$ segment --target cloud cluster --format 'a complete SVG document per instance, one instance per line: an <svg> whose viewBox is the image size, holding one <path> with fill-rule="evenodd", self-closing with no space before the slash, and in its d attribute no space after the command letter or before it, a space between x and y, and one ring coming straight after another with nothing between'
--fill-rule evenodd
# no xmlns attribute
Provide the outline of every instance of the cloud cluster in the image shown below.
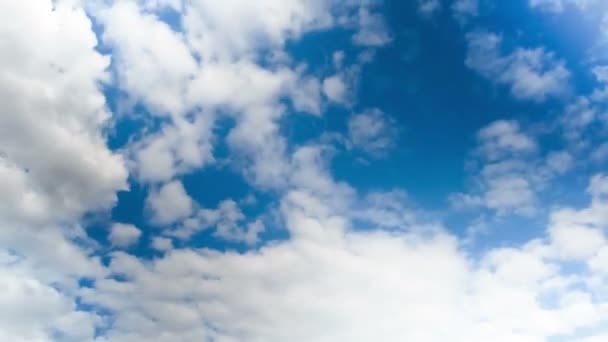
<svg viewBox="0 0 608 342"><path fill-rule="evenodd" d="M608 305L596 299L603 291L606 240L602 231L608 224L607 177L599 175L592 179L589 189L592 200L590 207L579 210L563 208L552 213L546 237L513 247L495 248L474 261L463 251L458 239L437 226L408 226L399 234L388 231L356 231L351 218L321 205L321 199L305 188L286 194L282 201L281 210L293 239L244 253L181 249L174 250L151 262L144 262L124 253L114 254L109 267L113 276L99 281L95 288L84 291L83 296L87 302L110 310L116 317L115 323L100 340L111 341L209 339L221 341L334 341L338 340L363 341L379 338L385 341L415 340L420 341L484 341L497 338L502 341L544 341L551 337L573 337L578 330L596 328L608 318ZM582 269L569 276L561 270L570 262L582 262Z"/></svg>
<svg viewBox="0 0 608 342"><path fill-rule="evenodd" d="M547 98L562 95L569 90L569 83L570 71L566 68L564 60L556 59L553 53L547 51L543 48L517 48L506 55L502 50L502 37L492 33L480 32L467 33L468 49L465 65L482 76L498 84L503 84L508 86L512 95L519 99L533 100L539 102L545 101Z"/></svg>
<svg viewBox="0 0 608 342"><path fill-rule="evenodd" d="M465 248L464 241L435 220L423 217L410 207L407 193L400 189L362 192L331 175L334 146L315 142L293 147L280 132L280 121L292 110L319 116L327 104L349 106L357 76L372 54L363 52L352 66L346 66L344 53L334 53L331 73L315 75L285 52L285 43L312 32L342 25L352 31L351 43L371 49L391 42L384 20L367 2L194 0L118 1L24 0L0 3L0 216L0 308L0 340L33 342L228 341L536 341L583 338L585 331L599 331L608 319L605 284L608 279L608 176L599 173L590 179L587 192L591 200L585 208L552 208L542 237L511 246L493 247L478 255ZM535 138L515 121L500 120L480 129L472 157L478 161L477 188L461 197L497 212L527 214L535 212L536 193L548 179L569 169L573 160L567 151L540 152ZM544 49L517 49L509 54L501 53L498 35L470 33L467 65L487 78L508 86L515 97L540 101L564 92L569 73L561 62ZM259 235L267 229L264 217L248 217L235 199L225 198L215 206L203 207L190 197L181 176L219 161L214 154L216 139L225 138L231 161L256 189L271 189L277 198L277 222L287 231L288 239L261 244ZM149 222L159 228L156 234L127 223L113 223L108 230L108 249L89 237L80 224L84 216L115 205L117 191L126 190L128 173L148 191L145 203ZM395 146L397 137L392 118L376 108L352 114L346 122L349 145L376 158ZM136 133L120 153L107 148L105 133L112 119L101 86L113 86L135 104L132 115L146 116L146 126ZM217 238L251 246L242 252L187 247L187 239L208 228ZM123 251L146 243L154 252L144 256ZM232 120L224 138L215 134L221 120ZM179 16L177 23L160 17L163 10ZM422 1L431 13L440 2ZM472 11L462 0L453 10ZM103 44L100 48L92 20Z"/></svg>
<svg viewBox="0 0 608 342"><path fill-rule="evenodd" d="M498 120L479 130L477 137L478 145L473 152L471 164L473 171L472 191L468 193L453 194L450 199L453 205L458 208L469 208L484 207L492 210L501 216L512 214L524 216L534 216L541 209L538 202L538 194L546 190L550 181L567 172L573 167L574 157L567 150L547 151L541 151L535 137L521 129L520 125L517 121Z"/></svg>

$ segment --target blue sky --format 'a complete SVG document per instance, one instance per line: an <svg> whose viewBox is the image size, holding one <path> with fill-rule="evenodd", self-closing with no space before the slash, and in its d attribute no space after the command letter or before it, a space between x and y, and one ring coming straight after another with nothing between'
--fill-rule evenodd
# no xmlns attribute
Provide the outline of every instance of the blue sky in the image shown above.
<svg viewBox="0 0 608 342"><path fill-rule="evenodd" d="M143 341L468 341L594 342L607 340L608 304L608 118L606 111L608 72L608 6L602 0L307 0L279 1L137 0L28 0L0 5L0 122L0 280L0 308L0 341Z"/></svg>

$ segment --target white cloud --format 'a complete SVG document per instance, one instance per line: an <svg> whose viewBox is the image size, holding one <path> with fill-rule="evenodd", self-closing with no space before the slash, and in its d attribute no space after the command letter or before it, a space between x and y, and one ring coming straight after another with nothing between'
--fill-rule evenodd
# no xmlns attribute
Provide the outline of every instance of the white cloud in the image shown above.
<svg viewBox="0 0 608 342"><path fill-rule="evenodd" d="M601 0L529 0L529 4L531 8L543 10L543 11L552 12L556 13L564 11L568 5L573 5L583 10L590 8L594 5L599 4L599 5L603 4Z"/></svg>
<svg viewBox="0 0 608 342"><path fill-rule="evenodd" d="M96 288L82 292L86 301L108 308L116 319L103 341L210 339L229 341L345 341L368 341L374 339L385 341L488 341L545 341L560 334L574 341L581 331L600 327L608 318L608 306L597 297L595 291L582 285L595 276L586 269L576 271L575 278L562 273L562 260L571 262L583 254L564 253L563 244L550 233L553 225L567 223L558 213L552 218L547 239L532 240L519 246L493 249L472 261L461 248L458 239L439 228L412 226L399 232L353 230L351 218L336 213L333 206L317 205L319 198L310 194L297 200L293 191L284 198L281 210L293 238L244 253L178 249L150 262L142 262L124 253L114 254L110 267L113 273L127 279L119 282L109 278L98 282ZM595 197L589 208L570 211L579 218L588 220L595 206L600 204ZM594 269L598 269L601 256L593 257L594 246L586 253ZM588 241L574 230L570 239ZM605 214L598 223L608 224Z"/></svg>
<svg viewBox="0 0 608 342"><path fill-rule="evenodd" d="M26 1L17 3L3 3L0 8L0 18L5 24L0 30L2 37L0 45L0 98L0 159L0 216L5 220L27 220L44 224L47 220L76 218L88 210L107 208L115 203L117 190L125 189L127 173L122 158L108 150L101 132L111 115L106 111L104 96L98 88L100 82L107 80L106 68L110 61L95 51L96 39L90 28L91 23L83 11L57 3L53 11L51 1Z"/></svg>
<svg viewBox="0 0 608 342"><path fill-rule="evenodd" d="M591 159L595 162L599 162L598 163L604 162L608 160L608 143L604 143L595 148L591 155Z"/></svg>
<svg viewBox="0 0 608 342"><path fill-rule="evenodd" d="M107 148L103 131L111 119L99 86L108 80L109 59L96 51L97 40L91 28L91 22L83 10L60 1L25 0L0 3L0 19L4 23L0 29L0 141L0 257L0 306L7 308L0 313L0 340L29 342L61 340L77 342L94 339L95 329L102 319L94 313L82 311L77 305L75 295L79 287L78 282L81 277L102 277L105 271L98 258L90 255L93 243L76 223L85 213L109 208L116 203L116 191L126 189L127 172L122 158Z"/></svg>
<svg viewBox="0 0 608 342"><path fill-rule="evenodd" d="M346 85L339 75L333 75L323 80L322 88L325 95L330 101L338 103L344 103L346 100L347 89Z"/></svg>
<svg viewBox="0 0 608 342"><path fill-rule="evenodd" d="M170 250L173 249L173 244L171 239L162 237L154 237L152 241L152 247L157 250L165 252Z"/></svg>
<svg viewBox="0 0 608 342"><path fill-rule="evenodd" d="M353 147L361 150L373 156L378 157L385 155L391 149L396 145L398 130L393 119L378 109L371 109L351 116L348 122L348 137Z"/></svg>
<svg viewBox="0 0 608 342"><path fill-rule="evenodd" d="M271 1L257 2L221 1L186 1L179 12L182 32L176 32L147 9L138 8L136 3L117 2L109 6L103 5L93 6L92 14L103 24L104 42L114 48L113 54L116 60L117 86L126 91L129 96L140 102L153 114L170 117L162 131L144 135L141 141L134 141L130 149L133 166L142 180L154 182L167 181L176 176L213 163L213 122L218 115L227 115L235 119L236 125L227 138L232 151L242 156L244 173L250 182L261 187L276 188L285 184L285 140L280 136L277 123L287 110L281 101L290 99L296 110L319 115L322 101L320 81L315 77L305 74L305 67L294 66L282 50L285 42L312 30L325 29L335 24L333 12L339 10L348 11L353 5L337 6L327 1ZM150 31L157 38L149 40ZM273 20L267 20L269 11Z"/></svg>
<svg viewBox="0 0 608 342"><path fill-rule="evenodd" d="M117 50L112 56L115 60L118 77L118 85L126 91L132 97L145 103L150 111L158 115L174 115L182 113L187 109L184 97L184 82L197 71L197 64L180 34L176 33L166 24L159 20L152 14L142 13L136 2L129 2L119 1L110 7L97 11L96 16L104 26L103 35L103 41Z"/></svg>
<svg viewBox="0 0 608 342"><path fill-rule="evenodd" d="M191 217L186 220L175 230L167 233L172 236L184 240L189 239L193 234L206 229L215 228L214 236L227 241L238 242L243 242L249 245L255 245L258 241L258 235L265 230L265 226L261 220L255 220L247 222L246 217L238 205L234 200L228 199L219 203L217 209L201 208Z"/></svg>
<svg viewBox="0 0 608 342"><path fill-rule="evenodd" d="M487 160L496 160L502 158L506 155L512 154L527 153L533 152L537 147L535 142L525 134L520 131L519 124L515 121L498 120L481 129L478 134L478 139L480 143L478 150Z"/></svg>
<svg viewBox="0 0 608 342"><path fill-rule="evenodd" d="M469 17L473 17L479 15L479 0L457 0L453 2L451 7L454 17L459 20L464 20Z"/></svg>
<svg viewBox="0 0 608 342"><path fill-rule="evenodd" d="M538 8L549 11L558 12L562 11L564 7L564 0L529 0L529 3L530 7L534 8Z"/></svg>
<svg viewBox="0 0 608 342"><path fill-rule="evenodd" d="M484 203L488 208L497 210L500 215L511 211L521 215L531 215L535 213L536 195L529 182L525 178L510 175L506 175L498 178L492 178L487 180L487 189L483 196Z"/></svg>
<svg viewBox="0 0 608 342"><path fill-rule="evenodd" d="M467 34L468 50L465 64L484 77L496 83L508 85L513 96L519 99L524 99L542 102L551 97L562 95L568 91L570 73L563 60L556 59L552 52L548 52L543 48L517 48L509 54L505 54L501 51L502 37L495 34L483 32L475 32Z"/></svg>
<svg viewBox="0 0 608 342"><path fill-rule="evenodd" d="M172 181L162 186L158 189L152 189L146 200L146 205L151 213L151 222L158 225L170 225L189 216L193 209L193 204L192 200L185 190L181 181Z"/></svg>
<svg viewBox="0 0 608 342"><path fill-rule="evenodd" d="M493 210L500 216L511 214L526 216L532 216L539 213L540 205L538 194L546 190L555 178L568 172L573 167L574 161L572 154L567 151L553 151L544 153L530 134L522 130L516 121L498 120L479 130L477 134L478 145L472 155L473 159L469 163L469 169L472 173L472 188L469 192L453 194L449 198L452 205L459 209L484 207Z"/></svg>
<svg viewBox="0 0 608 342"><path fill-rule="evenodd" d="M114 223L110 229L109 239L112 245L114 246L126 248L138 242L142 232L136 227L134 225L121 223Z"/></svg>
<svg viewBox="0 0 608 342"><path fill-rule="evenodd" d="M7 262L3 260L0 264L0 304L5 310L0 311L0 340L7 341L22 341L26 342L43 341L52 341L59 337L63 341L76 342L94 339L95 327L101 319L93 313L78 310L73 300L49 284L44 283L37 279L37 274L28 273L28 270L20 267L19 262Z"/></svg>
<svg viewBox="0 0 608 342"><path fill-rule="evenodd" d="M440 1L438 0L417 0L418 2L418 10L420 14L426 17L430 17L438 11L441 10L442 5Z"/></svg>
<svg viewBox="0 0 608 342"><path fill-rule="evenodd" d="M391 41L391 38L383 18L380 14L371 12L367 7L363 6L359 9L358 16L358 31L353 35L352 39L355 44L365 46L371 46L373 47L385 45Z"/></svg>
<svg viewBox="0 0 608 342"><path fill-rule="evenodd" d="M549 168L550 168L559 174L563 174L572 168L574 161L572 155L566 151L559 151L550 153L547 157L547 164Z"/></svg>
<svg viewBox="0 0 608 342"><path fill-rule="evenodd" d="M179 118L175 120L174 124L163 127L158 133L149 136L131 146L131 152L134 156L139 179L145 182L158 182L167 181L178 175L183 174L211 163L215 161L212 151L212 128L213 118L209 115L197 117L193 123Z"/></svg>
<svg viewBox="0 0 608 342"><path fill-rule="evenodd" d="M195 205L176 176L212 162L209 141L212 122L207 111L225 111L238 121L227 142L254 160L245 167L254 183L284 185L279 211L290 238L243 252L173 247L171 239L155 237L151 246L164 254L145 260L120 252L112 253L109 267L102 266L94 244L80 227L69 223L88 211L113 205L116 191L125 187L126 172L121 159L107 150L101 131L108 117L97 85L107 64L94 50L95 40L85 13L60 4L33 0L0 4L4 24L23 19L33 32L2 32L12 39L0 40L4 52L0 73L2 108L23 115L1 121L2 162L6 199L0 206L0 307L12 308L0 312L0 340L19 341L256 341L536 341L596 328L608 320L608 307L593 289L585 286L598 276L581 268L573 278L562 273L562 262L581 261L596 273L605 269L605 239L603 230L608 224L607 177L595 176L590 184L591 205L582 209L561 208L552 214L546 237L508 248L494 248L478 257L463 248L459 239L434 223L421 226L406 205L406 195L399 191L371 193L361 198L355 189L330 177L329 147L311 145L298 148L290 156L277 124L284 113L279 103L304 81L309 89L299 99L300 107L315 111L320 84L287 66L264 69L250 57L261 48L280 46L288 39L332 22L325 2L264 2L210 1L188 2L186 35L177 34L153 16L122 2L108 11L125 21L111 24L118 31L108 35L108 42L129 52L117 52L119 69L140 59L141 75L118 69L121 84L133 96L167 121L167 126L132 144L138 177L153 183L146 203L155 224L190 223ZM515 123L501 123L479 135L486 156L498 156L480 171L490 185L488 203L513 207L510 191L517 188L520 195L535 184L530 172L512 157L534 152L533 145ZM196 209L196 219L212 222L218 236L254 244L265 227L262 220L248 221L236 203L228 199L214 209ZM384 132L392 123L380 112L371 112L352 130L351 140L358 148L375 150L392 146ZM192 75L187 65L172 65L170 52L141 41L139 28L147 28L171 47L201 57ZM139 232L123 226L109 240L128 245ZM562 158L550 158L549 164L558 171L564 164ZM47 71L56 56L61 63L62 71ZM90 286L80 287L82 276L94 280ZM173 3L149 2L148 6L177 6ZM53 149L60 137L71 143ZM77 302L94 305L82 312ZM24 139L10 130L21 127ZM272 10L272 20L258 20ZM18 12L23 4L33 4L26 11ZM365 230L370 223L381 230ZM168 78L154 78L166 71Z"/></svg>
<svg viewBox="0 0 608 342"><path fill-rule="evenodd" d="M597 66L592 69L592 71L596 78L598 82L604 83L608 83L608 66Z"/></svg>
<svg viewBox="0 0 608 342"><path fill-rule="evenodd" d="M306 32L326 28L334 24L334 5L332 1L313 0L309 1L300 0L287 2L282 1L244 2L237 0L219 1L207 0L187 2L187 7L183 20L187 39L194 50L198 52L205 61L217 59L226 60L234 60L265 49L280 48L289 39L298 38ZM271 18L267 15L272 12Z"/></svg>

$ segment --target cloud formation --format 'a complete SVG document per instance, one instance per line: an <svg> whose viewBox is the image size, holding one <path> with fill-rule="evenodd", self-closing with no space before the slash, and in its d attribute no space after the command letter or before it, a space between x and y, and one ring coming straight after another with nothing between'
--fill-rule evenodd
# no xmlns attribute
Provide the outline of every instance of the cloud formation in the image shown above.
<svg viewBox="0 0 608 342"><path fill-rule="evenodd" d="M483 32L473 32L466 35L468 43L468 51L465 65L495 83L507 85L510 89L511 94L518 99L533 100L539 102L545 101L547 98L562 95L568 91L570 72L566 67L564 61L557 59L553 53L547 51L543 48L517 48L506 55L502 50L502 37L493 33Z"/></svg>
<svg viewBox="0 0 608 342"><path fill-rule="evenodd" d="M605 69L594 66L597 88L569 104L548 130L559 130L564 143L546 148L539 137L542 130L511 119L499 119L478 128L469 157L471 188L451 197L456 205L486 209L498 218L546 216L538 236L478 250L437 216L418 208L409 192L398 187L358 186L337 171L338 158L360 152L377 160L389 156L399 142L398 114L358 102L357 81L377 50L397 39L373 2L314 0L288 1L186 0L127 1L25 0L0 2L0 231L0 308L0 340L33 342L228 341L532 341L593 341L601 338L608 315L605 284L608 279L608 176L603 172L588 172L581 203L543 203L542 195L551 181L575 168L574 158L588 151L596 165L607 161L605 144L595 144L604 121ZM507 87L514 98L540 103L568 92L571 79L565 61L543 48L515 48L505 53L502 36L475 30L467 35L466 66L491 82ZM326 55L329 66L310 65L291 54L289 44L311 33L340 29L350 47L332 47ZM211 194L205 204L187 188L185 177L210 168L242 177L245 195ZM292 117L329 125L337 118L344 129L297 142L285 132L284 122ZM136 225L113 217L119 191L128 191L130 183L140 190L143 213ZM121 147L112 151L107 140L120 115L142 120ZM476 16L478 2L460 0L452 3L453 16ZM426 19L443 8L440 1L418 1L420 12ZM232 178L207 192L228 190ZM121 102L125 113L112 113L113 101ZM479 225L490 230L496 221L480 220ZM104 226L102 239L96 237L95 225ZM544 2L546 6L562 6L563 1Z"/></svg>

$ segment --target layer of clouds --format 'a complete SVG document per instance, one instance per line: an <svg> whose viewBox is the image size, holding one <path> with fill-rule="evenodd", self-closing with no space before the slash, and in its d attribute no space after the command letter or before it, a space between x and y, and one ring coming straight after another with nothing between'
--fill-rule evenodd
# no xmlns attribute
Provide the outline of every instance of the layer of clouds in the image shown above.
<svg viewBox="0 0 608 342"><path fill-rule="evenodd" d="M556 208L550 213L545 236L515 246L494 248L473 258L460 240L436 222L424 222L408 206L405 191L362 193L331 176L332 146L304 145L289 153L277 122L286 114L281 102L287 97L295 107L320 116L323 82L279 53L286 41L335 24L333 3L320 1L188 1L183 3L162 0L147 2L143 8L131 2L91 5L90 13L103 25L103 41L113 48L117 86L163 122L161 130L147 134L125 148L136 178L150 185L147 206L153 224L199 229L214 229L217 237L258 246L243 252L173 247L176 236L151 238L151 247L162 253L147 260L119 251L107 255L110 265L100 262L98 246L76 222L84 213L113 206L117 191L126 188L127 170L121 157L107 149L103 131L109 118L98 82L110 81L106 73L110 61L95 50L96 40L90 20L76 1L23 1L0 4L1 29L0 110L16 115L0 115L1 188L0 223L0 308L0 340L15 341L372 341L544 341L558 334L574 340L573 334L600 328L608 318L608 307L605 302L608 248L604 231L608 224L608 176L599 174L591 178L587 191L592 201L584 208ZM214 122L221 111L237 121L227 140L231 148L248 158L244 173L253 184L281 189L278 213L290 239L259 246L258 236L266 227L262 219L248 219L235 200L227 199L214 208L199 208L176 177L214 162L212 151ZM567 171L573 160L566 151L555 151L539 159L535 142L516 122L498 121L480 131L474 158L482 159L481 178L489 187L481 198L493 209L521 210L519 199L554 174ZM350 141L358 148L374 155L393 146L390 120L382 111L371 111L352 115ZM378 15L357 9L359 26L353 41L365 45L383 45L388 38ZM546 75L537 75L536 58L549 58L545 51L498 55L497 64L521 63L545 85ZM116 246L127 247L139 240L141 232L131 225L114 225L109 238ZM177 32L150 11L166 5L183 12L183 32ZM510 78L513 95L540 100L554 91L525 90ZM258 64L259 55L271 50L274 68ZM345 72L338 56L335 63L338 74Z"/></svg>
<svg viewBox="0 0 608 342"><path fill-rule="evenodd" d="M565 208L553 212L545 237L516 246L493 249L476 261L469 259L456 238L437 226L410 226L399 234L382 231L352 231L349 217L335 213L338 208L322 206L319 198L305 188L286 194L281 205L287 228L294 235L291 240L243 253L177 249L150 263L144 263L124 253L114 254L109 270L122 281L109 278L98 282L97 288L84 291L84 300L109 309L116 317L116 322L101 340L113 341L203 339L251 341L334 341L338 340L363 341L380 338L384 341L418 340L423 341L485 341L489 339L505 341L543 341L556 336L573 337L579 330L598 328L608 317L608 305L596 298L603 290L603 250L607 246L602 228L607 226L606 177L599 175L592 179L589 192L592 197L590 206L580 210ZM573 275L567 275L561 271L566 263L575 261L589 264Z"/></svg>

